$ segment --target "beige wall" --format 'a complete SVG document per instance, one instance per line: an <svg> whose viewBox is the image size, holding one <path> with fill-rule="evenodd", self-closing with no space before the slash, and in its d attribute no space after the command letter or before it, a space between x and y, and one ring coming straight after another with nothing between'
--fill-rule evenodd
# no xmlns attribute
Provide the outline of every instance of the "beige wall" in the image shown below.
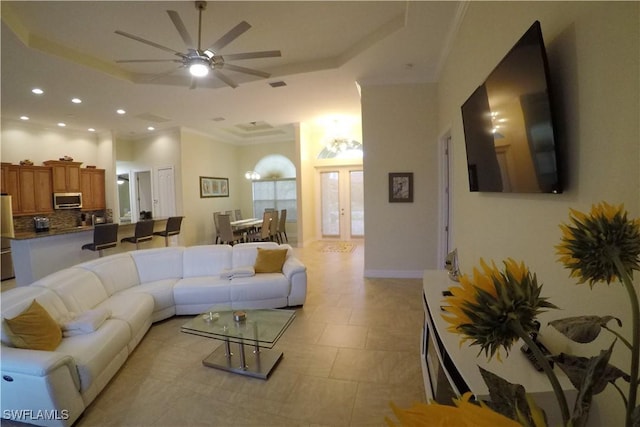
<svg viewBox="0 0 640 427"><path fill-rule="evenodd" d="M181 133L182 191L183 205L185 219L183 223L183 244L189 246L215 243L215 230L213 222L213 212L220 211L233 210L241 206L241 197L238 188L242 185L244 178L238 167L238 150L236 146L224 143L204 135L183 129ZM200 198L199 183L200 176L229 178L229 197Z"/></svg>
<svg viewBox="0 0 640 427"><path fill-rule="evenodd" d="M71 156L75 161L82 162L82 167L89 165L95 165L101 168L109 166L110 159L106 159L102 157L103 152L99 149L98 135L87 132L76 132L59 128L46 128L26 122L16 121L3 119L1 133L1 161L17 164L22 160L29 159L36 165L41 165L44 160L56 160L64 156Z"/></svg>
<svg viewBox="0 0 640 427"><path fill-rule="evenodd" d="M421 277L423 269L436 268L438 229L438 144L436 109L436 84L422 84L415 85L363 86L362 91L362 123L364 144L365 226L365 277ZM412 172L414 176L414 203L388 203L388 176L389 172Z"/></svg>
<svg viewBox="0 0 640 427"><path fill-rule="evenodd" d="M454 243L458 250L463 271L469 273L481 257L499 262L507 257L525 261L544 284L543 293L564 310L543 315L543 320L580 314L614 314L623 318L625 336L630 337L629 303L619 284L595 286L591 291L587 285L576 285L556 259L554 246L560 242L559 224L568 220L569 207L587 211L592 204L604 200L616 204L623 203L633 217L640 215L640 138L638 126L639 108L639 4L635 2L470 2L438 86L438 125L440 133L451 129L453 148L453 223ZM535 19L540 21L548 53L560 128L559 142L566 144L568 181L564 195L469 193L463 133L459 107ZM591 414L590 425L622 425L622 403L609 386L597 400L597 409ZM592 345L572 346L571 351L591 355L611 344L611 336L604 336ZM618 344L611 361L621 367L628 367L629 354Z"/></svg>

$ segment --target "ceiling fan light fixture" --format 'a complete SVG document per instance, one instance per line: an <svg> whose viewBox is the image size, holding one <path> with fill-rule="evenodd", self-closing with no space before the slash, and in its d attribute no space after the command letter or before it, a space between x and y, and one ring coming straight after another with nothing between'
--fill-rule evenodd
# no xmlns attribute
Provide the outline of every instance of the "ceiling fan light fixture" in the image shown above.
<svg viewBox="0 0 640 427"><path fill-rule="evenodd" d="M203 53L205 55L210 59L211 59L215 56L214 52L213 52L208 49L206 50L204 50Z"/></svg>
<svg viewBox="0 0 640 427"><path fill-rule="evenodd" d="M189 66L189 71L193 77L203 77L209 74L209 64L205 60L199 59L194 59Z"/></svg>

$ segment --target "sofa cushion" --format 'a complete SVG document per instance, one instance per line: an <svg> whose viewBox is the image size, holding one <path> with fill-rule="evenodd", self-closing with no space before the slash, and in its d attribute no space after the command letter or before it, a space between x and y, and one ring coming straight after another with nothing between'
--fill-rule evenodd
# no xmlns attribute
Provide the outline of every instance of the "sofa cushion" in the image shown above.
<svg viewBox="0 0 640 427"><path fill-rule="evenodd" d="M112 295L117 292L138 285L140 282L136 265L130 253L123 253L101 258L80 264L74 267L87 269L95 273L100 279L108 294Z"/></svg>
<svg viewBox="0 0 640 427"><path fill-rule="evenodd" d="M279 245L274 242L253 242L251 243L243 243L233 246L232 264L232 268L250 266L254 266L257 256L257 247L268 249L278 249Z"/></svg>
<svg viewBox="0 0 640 427"><path fill-rule="evenodd" d="M255 273L282 273L282 268L286 258L288 250L286 249L267 249L258 247L257 250L257 255L254 267Z"/></svg>
<svg viewBox="0 0 640 427"><path fill-rule="evenodd" d="M64 336L66 337L78 335L82 335L96 331L111 315L111 310L104 308L97 308L74 316L71 318L61 323L61 328Z"/></svg>
<svg viewBox="0 0 640 427"><path fill-rule="evenodd" d="M230 269L232 264L232 247L228 245L205 245L201 246L194 246L185 248L183 256L183 278L207 276L219 276L223 270Z"/></svg>
<svg viewBox="0 0 640 427"><path fill-rule="evenodd" d="M132 251L130 253L133 258L137 268L139 279L141 284L166 279L179 279L183 277L183 247L171 247L167 248L162 248Z"/></svg>
<svg viewBox="0 0 640 427"><path fill-rule="evenodd" d="M173 289L178 280L176 279L166 279L142 284L125 290L120 293L123 295L134 293L143 293L151 295L154 301L154 307L153 311L154 313L162 311L175 306Z"/></svg>
<svg viewBox="0 0 640 427"><path fill-rule="evenodd" d="M29 286L18 287L2 293L0 300L1 307L2 325L0 338L3 345L13 346L5 326L4 318L17 316L27 308L35 299L49 314L57 322L69 316L69 311L63 302L57 294L50 290L45 288Z"/></svg>
<svg viewBox="0 0 640 427"><path fill-rule="evenodd" d="M56 351L62 353L68 354L74 358L80 379L80 391L84 392L91 386L93 381L102 373L111 362L124 349L131 338L130 330L126 322L119 319L108 319L94 332L88 334L64 338Z"/></svg>
<svg viewBox="0 0 640 427"><path fill-rule="evenodd" d="M109 297L100 280L93 272L80 268L72 267L51 274L33 283L31 286L36 286L45 287L53 291L58 294L67 307L69 311L79 313L90 310Z"/></svg>
<svg viewBox="0 0 640 427"><path fill-rule="evenodd" d="M55 350L62 340L62 332L59 325L39 303L34 299L28 308L17 316L12 318L5 318L5 324L12 343L18 348L37 350L45 350L50 351Z"/></svg>
<svg viewBox="0 0 640 427"><path fill-rule="evenodd" d="M112 319L119 319L125 321L130 327L131 337L135 337L142 329L147 327L154 309L154 301L151 295L144 293L130 293L126 294L120 293L112 296L107 300L101 303L98 308L110 310Z"/></svg>
<svg viewBox="0 0 640 427"><path fill-rule="evenodd" d="M222 279L217 276L214 277L209 276L205 277L195 277L183 279L177 282L173 289L175 305L211 304L209 305L229 303L230 299L230 280L226 279Z"/></svg>
<svg viewBox="0 0 640 427"><path fill-rule="evenodd" d="M287 278L281 273L264 273L253 277L241 278L235 278L231 280L230 297L232 302L245 301L274 299L275 298L285 298L289 295L290 284Z"/></svg>

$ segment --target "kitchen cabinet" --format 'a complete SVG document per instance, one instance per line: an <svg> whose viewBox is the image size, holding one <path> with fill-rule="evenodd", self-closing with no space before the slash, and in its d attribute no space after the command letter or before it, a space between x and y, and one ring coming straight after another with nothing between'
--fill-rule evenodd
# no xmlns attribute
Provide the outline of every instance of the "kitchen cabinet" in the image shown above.
<svg viewBox="0 0 640 427"><path fill-rule="evenodd" d="M23 166L4 163L1 165L2 175L2 192L12 196L12 209L13 215L49 214L53 213L52 186L52 176L50 167L42 166Z"/></svg>
<svg viewBox="0 0 640 427"><path fill-rule="evenodd" d="M105 193L105 169L84 168L80 170L80 186L83 198L83 205L82 210L101 210L106 208Z"/></svg>
<svg viewBox="0 0 640 427"><path fill-rule="evenodd" d="M52 170L52 186L53 192L60 193L77 192L81 192L80 175L80 166L83 162L76 162L52 160L42 162L47 166L50 166Z"/></svg>
<svg viewBox="0 0 640 427"><path fill-rule="evenodd" d="M39 166L21 166L17 168L18 172L19 205L18 209L14 208L14 214L23 214L21 215L34 214L53 213L52 186L51 168Z"/></svg>
<svg viewBox="0 0 640 427"><path fill-rule="evenodd" d="M21 208L20 202L19 185L19 166L6 163L2 163L1 167L2 175L1 192L12 196L12 207L14 213L19 212Z"/></svg>

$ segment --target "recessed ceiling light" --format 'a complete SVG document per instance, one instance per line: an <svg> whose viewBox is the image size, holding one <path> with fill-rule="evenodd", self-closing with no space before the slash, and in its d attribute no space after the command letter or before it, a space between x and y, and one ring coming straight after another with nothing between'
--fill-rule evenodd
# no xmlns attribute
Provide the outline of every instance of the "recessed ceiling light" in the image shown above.
<svg viewBox="0 0 640 427"><path fill-rule="evenodd" d="M88 128L87 130L90 132L94 132L97 131L93 128Z"/></svg>
<svg viewBox="0 0 640 427"><path fill-rule="evenodd" d="M156 129L152 126L148 126L147 129L147 130L152 131Z"/></svg>
<svg viewBox="0 0 640 427"><path fill-rule="evenodd" d="M65 123L61 122L59 122L58 125L60 127L65 127L66 125Z"/></svg>
<svg viewBox="0 0 640 427"><path fill-rule="evenodd" d="M123 109L119 109L115 111L118 112L116 113L122 115L126 114L126 111Z"/></svg>
<svg viewBox="0 0 640 427"><path fill-rule="evenodd" d="M24 116L24 115L19 118L24 121L30 120L29 119L29 117L28 116Z"/></svg>
<svg viewBox="0 0 640 427"><path fill-rule="evenodd" d="M32 93L39 95L43 94L45 92L42 89L38 88L33 88L32 91Z"/></svg>
<svg viewBox="0 0 640 427"><path fill-rule="evenodd" d="M82 100L78 98L72 98L71 101L73 103L78 104L82 103Z"/></svg>

